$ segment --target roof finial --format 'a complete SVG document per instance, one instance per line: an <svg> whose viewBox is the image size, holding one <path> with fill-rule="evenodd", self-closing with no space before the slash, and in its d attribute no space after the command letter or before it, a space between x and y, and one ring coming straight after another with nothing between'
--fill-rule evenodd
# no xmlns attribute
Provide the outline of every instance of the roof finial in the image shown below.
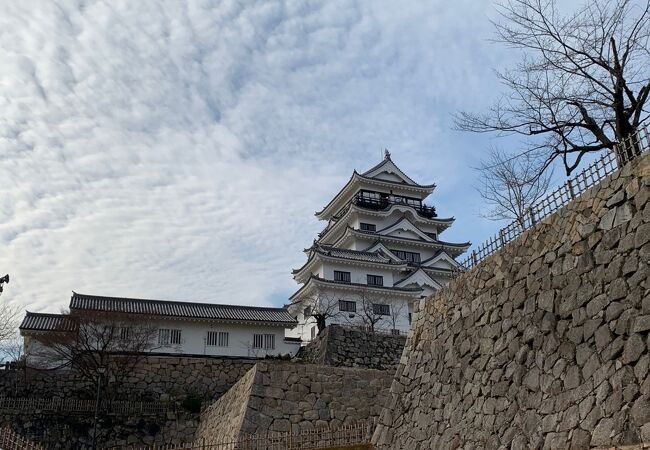
<svg viewBox="0 0 650 450"><path fill-rule="evenodd" d="M388 149L384 149L384 159L386 160L390 159L390 153Z"/></svg>

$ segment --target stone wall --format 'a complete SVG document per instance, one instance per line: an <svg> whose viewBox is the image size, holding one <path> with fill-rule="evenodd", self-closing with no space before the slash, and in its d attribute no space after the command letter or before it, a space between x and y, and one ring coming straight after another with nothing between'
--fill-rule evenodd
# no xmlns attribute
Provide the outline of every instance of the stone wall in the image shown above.
<svg viewBox="0 0 650 450"><path fill-rule="evenodd" d="M130 400L158 400L181 399L190 394L196 394L206 399L216 399L238 381L259 360L204 357L152 356L142 361L122 384L118 390L118 397ZM44 371L32 369L12 371L4 371L0 375L0 396L66 397L81 398L94 398L94 384L77 378L72 372L58 371Z"/></svg>
<svg viewBox="0 0 650 450"><path fill-rule="evenodd" d="M204 412L196 438L208 442L218 442L233 438L238 424L242 423L236 435L270 432L299 431L328 426L335 427L344 424L377 418L387 397L393 372L369 369L333 367L318 365L274 361L258 363L255 369L250 371L247 377L252 374L252 380L242 380ZM245 412L242 419L238 412L241 405L245 405ZM230 424L219 423L225 421L223 413L231 420ZM232 406L238 411L229 411Z"/></svg>
<svg viewBox="0 0 650 450"><path fill-rule="evenodd" d="M198 414L189 414L182 411L158 416L111 416L101 415L98 421L98 448L123 448L128 445L177 444L192 441L199 419ZM0 414L0 426L8 426L20 435L48 449L79 449L91 447L93 430L93 415L68 413L55 415L51 414L33 412L28 414Z"/></svg>
<svg viewBox="0 0 650 450"><path fill-rule="evenodd" d="M378 449L489 448L585 448L650 442L650 279L650 202L650 161L646 156L628 166L541 223L419 305L419 309L391 390L391 397L372 439Z"/></svg>
<svg viewBox="0 0 650 450"><path fill-rule="evenodd" d="M197 430L196 440L200 442L205 439L208 442L232 442L236 440L240 433L245 416L253 384L254 384L257 367L253 367L227 392L217 401L204 410L201 415L201 421Z"/></svg>
<svg viewBox="0 0 650 450"><path fill-rule="evenodd" d="M407 337L376 333L355 329L351 329L334 324L328 326L317 338L299 351L297 359L310 363L347 367L361 367L377 369L395 370L399 362Z"/></svg>

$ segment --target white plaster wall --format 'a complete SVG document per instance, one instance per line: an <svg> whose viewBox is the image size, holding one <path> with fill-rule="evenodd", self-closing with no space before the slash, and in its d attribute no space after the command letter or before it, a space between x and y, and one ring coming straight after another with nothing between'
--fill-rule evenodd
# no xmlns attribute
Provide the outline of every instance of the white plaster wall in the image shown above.
<svg viewBox="0 0 650 450"><path fill-rule="evenodd" d="M330 261L323 263L322 273L324 278L328 280L334 280L334 271L341 271L350 272L351 276L351 282L354 283L367 284L367 274L383 276L383 280L384 286L393 286L394 281L400 279L398 270L382 269L374 267L357 266L348 264L329 262Z"/></svg>
<svg viewBox="0 0 650 450"><path fill-rule="evenodd" d="M289 354L294 355L300 347L300 343L285 341L285 328L269 326L220 323L212 321L198 321L149 319L156 328L181 329L181 345L158 347L157 332L151 353L172 353L198 355L222 356L262 358L266 356L275 356ZM52 364L52 356L48 354L46 347L26 333L24 347L26 356L30 365L36 367L42 366L41 360ZM275 350L253 349L253 334L273 334L275 338ZM207 346L206 340L208 331L222 331L229 332L228 347Z"/></svg>
<svg viewBox="0 0 650 450"><path fill-rule="evenodd" d="M370 301L376 303L389 304L391 307L391 316L382 316L382 320L377 325L377 330L388 332L393 328L393 322L392 317L395 316L395 328L399 330L403 334L407 333L410 327L409 318L409 313L413 313L411 305L412 299L391 297L390 293L382 294L376 294L367 292ZM358 294L352 292L330 288L325 291L327 295L335 301L342 300L357 301L357 313L350 317L350 313L346 312L341 312L327 321L328 324L334 323L349 326L359 326L363 324L361 317L362 307L362 301ZM316 327L314 319L311 317L305 318L300 312L297 318L299 325L292 330L287 331L288 336L300 337L304 343L311 341L311 329ZM306 301L302 304L306 307L309 303Z"/></svg>
<svg viewBox="0 0 650 450"><path fill-rule="evenodd" d="M255 357L276 356L282 354L295 354L299 348L299 344L285 342L285 328L265 325L248 325L233 323L222 323L211 321L158 320L154 321L158 328L181 329L181 346L173 346L156 348L154 352L223 356L246 357ZM275 350L253 349L253 334L275 334ZM229 333L228 347L207 346L206 340L208 331L223 331Z"/></svg>

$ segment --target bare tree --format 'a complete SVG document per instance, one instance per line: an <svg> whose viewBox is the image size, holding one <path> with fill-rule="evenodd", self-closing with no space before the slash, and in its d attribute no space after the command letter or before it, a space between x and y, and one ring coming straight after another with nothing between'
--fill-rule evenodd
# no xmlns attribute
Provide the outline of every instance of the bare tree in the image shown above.
<svg viewBox="0 0 650 450"><path fill-rule="evenodd" d="M0 305L0 343L1 343L10 339L16 334L17 321L19 311L17 307L4 303ZM3 291L3 285L9 283L9 276L8 274L0 278L0 295Z"/></svg>
<svg viewBox="0 0 650 450"><path fill-rule="evenodd" d="M36 361L40 361L40 365L52 369L71 368L84 380L94 383L100 373L104 373L106 377L112 384L112 388L117 388L149 352L160 346L156 339L158 330L141 319L127 315L99 313L76 312L68 316L69 322L60 330L51 332L38 338L40 349L34 352ZM111 393L111 383L106 389Z"/></svg>
<svg viewBox="0 0 650 450"><path fill-rule="evenodd" d="M396 333L392 330L398 330L397 325L405 309L409 310L406 302L401 302L393 302L390 306L390 312L391 332Z"/></svg>
<svg viewBox="0 0 650 450"><path fill-rule="evenodd" d="M377 331L384 325L388 324L391 306L390 304L376 302L372 295L365 289L362 289L358 295L360 302L360 309L358 309L359 320L366 330L373 332Z"/></svg>
<svg viewBox="0 0 650 450"><path fill-rule="evenodd" d="M518 134L526 136L530 152L544 149L546 158L542 170L560 157L567 175L577 168L586 153L613 149L618 142L626 142L648 116L647 102L650 89L650 72L648 44L650 33L650 0L588 0L584 7L571 14L561 14L558 0L507 0L498 7L502 21L495 23L497 34L496 41L525 52L523 59L514 69L497 73L508 92L499 99L485 115L463 112L455 117L458 129L476 132L495 132L499 134Z"/></svg>
<svg viewBox="0 0 650 450"><path fill-rule="evenodd" d="M18 318L20 311L17 306L5 303L1 303L0 306L0 344L14 337L17 330Z"/></svg>
<svg viewBox="0 0 650 450"><path fill-rule="evenodd" d="M319 335L324 331L329 321L341 315L342 313L339 308L339 298L335 296L319 292L318 292L311 296L294 303L294 305L298 305L304 309L302 311L305 318L311 317L315 320Z"/></svg>
<svg viewBox="0 0 650 450"><path fill-rule="evenodd" d="M490 208L481 215L492 220L516 220L523 228L525 213L545 195L548 191L552 176L552 170L542 171L540 167L544 165L544 158L538 158L536 154L530 153L514 157L496 148L492 148L487 159L483 160L477 170L479 174L479 185L477 189Z"/></svg>

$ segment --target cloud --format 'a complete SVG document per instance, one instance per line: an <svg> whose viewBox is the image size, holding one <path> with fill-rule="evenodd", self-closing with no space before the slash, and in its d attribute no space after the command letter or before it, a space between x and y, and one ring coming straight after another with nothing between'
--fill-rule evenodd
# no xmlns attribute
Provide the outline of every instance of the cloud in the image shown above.
<svg viewBox="0 0 650 450"><path fill-rule="evenodd" d="M397 162L417 179L439 184L433 200L442 215L456 215L459 224L447 234L459 240L480 240L493 225L476 223L477 198L468 186L469 168L480 140L450 132L450 113L461 107L480 107L493 98L484 92L495 86L490 70L502 56L484 41L491 29L486 16L493 10L490 1L427 2L299 1L252 2L227 1L155 2L115 1L8 2L0 21L0 216L0 272L11 272L12 281L1 298L37 311L55 311L67 305L70 291L141 297L251 304L278 304L296 288L289 271L303 263L302 250L322 227L312 215L346 182L353 168L364 169L376 163L383 148L390 147Z"/></svg>

